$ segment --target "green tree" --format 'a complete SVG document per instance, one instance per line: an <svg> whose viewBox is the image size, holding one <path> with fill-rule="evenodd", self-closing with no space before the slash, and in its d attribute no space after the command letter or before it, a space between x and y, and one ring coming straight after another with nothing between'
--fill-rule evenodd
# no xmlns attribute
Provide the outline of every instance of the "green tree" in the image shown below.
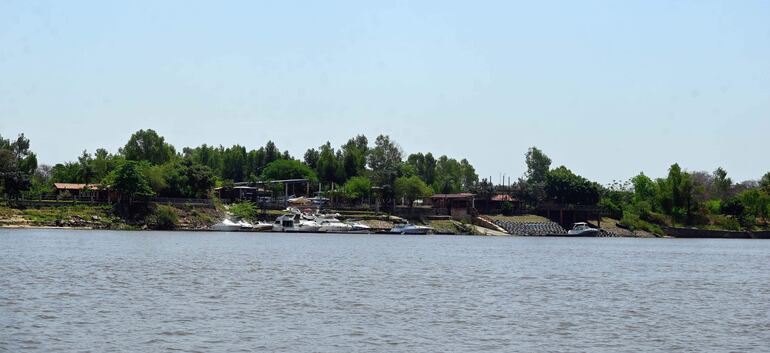
<svg viewBox="0 0 770 353"><path fill-rule="evenodd" d="M315 170L317 167L318 160L320 159L320 154L316 149L312 148L310 148L305 152L303 160L310 168Z"/></svg>
<svg viewBox="0 0 770 353"><path fill-rule="evenodd" d="M372 187L371 180L365 177L361 176L354 176L347 181L342 188L347 197L354 200L360 200L370 195Z"/></svg>
<svg viewBox="0 0 770 353"><path fill-rule="evenodd" d="M632 178L631 182L633 186L633 203L645 202L649 202L652 204L656 200L658 192L657 186L653 180L648 177L643 173L640 174Z"/></svg>
<svg viewBox="0 0 770 353"><path fill-rule="evenodd" d="M764 192L770 193L770 172L765 173L759 182L759 186L763 189L766 191Z"/></svg>
<svg viewBox="0 0 770 353"><path fill-rule="evenodd" d="M405 198L408 202L410 207L412 207L414 200L431 195L432 191L419 176L412 176L410 177L400 177L395 180L395 185L394 185L396 197Z"/></svg>
<svg viewBox="0 0 770 353"><path fill-rule="evenodd" d="M761 218L765 223L768 216L768 212L770 212L770 195L759 189L751 189L741 192L738 196L738 198L744 206L747 213L751 218Z"/></svg>
<svg viewBox="0 0 770 353"><path fill-rule="evenodd" d="M131 160L126 160L119 165L108 177L107 184L114 190L120 192L122 196L127 197L129 203L137 196L152 195L154 194L145 175L142 172L142 167L138 162Z"/></svg>
<svg viewBox="0 0 770 353"><path fill-rule="evenodd" d="M126 145L120 149L120 153L128 160L139 161L146 161L157 165L165 163L173 159L176 153L173 146L165 142L164 138L151 129L146 130L140 130L132 135Z"/></svg>
<svg viewBox="0 0 770 353"><path fill-rule="evenodd" d="M270 141L269 140L264 148L265 154L265 160L264 158L265 165L267 165L281 158L280 150L277 147L274 142Z"/></svg>
<svg viewBox="0 0 770 353"><path fill-rule="evenodd" d="M478 182L479 178L475 171L475 168L469 163L467 159L462 159L460 162L462 191L469 191L473 189Z"/></svg>
<svg viewBox="0 0 770 353"><path fill-rule="evenodd" d="M77 163L67 162L57 164L52 167L52 182L69 183L78 183L82 182L81 178L80 167Z"/></svg>
<svg viewBox="0 0 770 353"><path fill-rule="evenodd" d="M344 171L341 170L341 166L337 158L334 150L329 142L320 147L319 158L317 162L316 169L318 175L321 181L325 183L340 182L344 180Z"/></svg>
<svg viewBox="0 0 770 353"><path fill-rule="evenodd" d="M525 160L527 167L526 176L529 183L543 183L545 182L549 172L551 163L551 159L539 149L533 146L528 151L525 156Z"/></svg>
<svg viewBox="0 0 770 353"><path fill-rule="evenodd" d="M18 197L22 191L28 190L31 185L31 178L37 168L37 159L35 154L30 151L30 141L21 133L15 141L4 139L0 135L0 191L10 197Z"/></svg>
<svg viewBox="0 0 770 353"><path fill-rule="evenodd" d="M351 138L341 149L341 157L340 159L344 173L344 178L348 178L356 176L363 175L365 171L367 162L367 155L369 151L368 144L368 139L363 135L359 135L354 138Z"/></svg>
<svg viewBox="0 0 770 353"><path fill-rule="evenodd" d="M585 178L575 174L564 166L549 171L546 180L546 192L549 198L559 203L568 204L596 205L599 200L599 188L597 184L591 182Z"/></svg>
<svg viewBox="0 0 770 353"><path fill-rule="evenodd" d="M375 146L368 155L367 161L370 169L372 170L373 181L379 185L392 185L399 171L402 160L402 149L386 135L379 135L375 141Z"/></svg>
<svg viewBox="0 0 770 353"><path fill-rule="evenodd" d="M315 172L306 165L300 162L301 161L280 159L272 162L265 167L262 174L262 180L269 180L300 179L308 179L313 182L318 182L318 177Z"/></svg>
<svg viewBox="0 0 770 353"><path fill-rule="evenodd" d="M732 186L732 182L731 178L727 177L727 172L723 168L719 167L713 173L713 182L714 194L720 199L724 198L730 190Z"/></svg>
<svg viewBox="0 0 770 353"><path fill-rule="evenodd" d="M236 182L244 181L248 175L247 172L247 166L246 164L247 154L246 150L243 146L235 145L225 150L222 159L222 170L221 177L224 179L230 179Z"/></svg>

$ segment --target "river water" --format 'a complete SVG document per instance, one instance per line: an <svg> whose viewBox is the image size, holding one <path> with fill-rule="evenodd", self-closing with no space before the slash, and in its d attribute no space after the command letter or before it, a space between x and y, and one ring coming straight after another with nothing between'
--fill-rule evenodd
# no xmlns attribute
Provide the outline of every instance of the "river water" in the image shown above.
<svg viewBox="0 0 770 353"><path fill-rule="evenodd" d="M752 240L494 237L232 233L76 231L56 230L0 230L0 351L15 352L253 352L513 352L637 352L770 351L770 241Z"/></svg>

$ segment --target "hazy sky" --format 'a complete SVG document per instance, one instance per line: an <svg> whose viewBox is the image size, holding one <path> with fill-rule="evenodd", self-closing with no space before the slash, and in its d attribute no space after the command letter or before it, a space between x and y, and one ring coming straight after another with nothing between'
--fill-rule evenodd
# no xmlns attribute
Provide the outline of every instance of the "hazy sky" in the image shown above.
<svg viewBox="0 0 770 353"><path fill-rule="evenodd" d="M270 139L300 158L306 149L329 141L337 147L355 134L389 134L408 153L429 151L469 160L481 175L497 181L502 172L517 178L524 172L524 154L529 146L539 146L559 165L565 164L575 172L602 183L633 176L640 171L653 176L664 176L669 165L677 161L687 170L712 170L721 165L737 180L758 178L770 169L770 1L461 1L274 1L146 1L108 2L0 0L0 134L7 138L25 132L43 164L75 160L82 150L103 147L114 152L138 129L153 128L178 148L206 144L260 146Z"/></svg>

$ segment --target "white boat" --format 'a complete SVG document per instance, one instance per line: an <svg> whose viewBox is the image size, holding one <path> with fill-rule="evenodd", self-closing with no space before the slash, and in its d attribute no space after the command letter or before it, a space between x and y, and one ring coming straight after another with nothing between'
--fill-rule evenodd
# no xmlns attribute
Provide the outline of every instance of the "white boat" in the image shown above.
<svg viewBox="0 0 770 353"><path fill-rule="evenodd" d="M599 229L594 228L590 227L587 223L583 222L577 222L579 223L574 223L573 228L566 233L570 236L583 237L589 237L596 236L600 232Z"/></svg>
<svg viewBox="0 0 770 353"><path fill-rule="evenodd" d="M241 226L241 230L255 231L259 232L268 231L272 229L272 224L264 222L258 222L255 224L253 224L242 220L237 223Z"/></svg>
<svg viewBox="0 0 770 353"><path fill-rule="evenodd" d="M323 217L316 217L314 221L320 225L319 231L324 232L338 233L341 232L350 232L353 228L352 226L342 222L335 218Z"/></svg>
<svg viewBox="0 0 770 353"><path fill-rule="evenodd" d="M258 222L257 224L253 224L246 221L241 220L237 222L232 221L226 218L220 222L212 226L212 230L219 231L228 231L232 232L237 231L264 231L272 229L272 225L268 223Z"/></svg>
<svg viewBox="0 0 770 353"><path fill-rule="evenodd" d="M232 221L227 218L216 224L214 224L211 228L216 231L237 231L241 230L241 224Z"/></svg>
<svg viewBox="0 0 770 353"><path fill-rule="evenodd" d="M422 226L409 223L403 224L395 224L393 228L390 231L390 233L399 234L427 234L434 229L427 226Z"/></svg>
<svg viewBox="0 0 770 353"><path fill-rule="evenodd" d="M365 234L370 233L372 232L371 227L368 226L358 222L347 222L347 224L351 226L351 230L348 232L354 233L358 233Z"/></svg>
<svg viewBox="0 0 770 353"><path fill-rule="evenodd" d="M321 227L317 222L310 220L303 219L300 213L294 213L292 214L287 214L277 217L276 220L272 226L272 230L278 232L319 232Z"/></svg>

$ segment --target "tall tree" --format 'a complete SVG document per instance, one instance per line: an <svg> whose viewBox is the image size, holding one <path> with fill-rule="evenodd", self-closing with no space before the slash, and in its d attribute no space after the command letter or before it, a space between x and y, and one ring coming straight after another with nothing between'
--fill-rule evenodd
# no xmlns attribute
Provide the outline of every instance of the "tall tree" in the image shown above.
<svg viewBox="0 0 770 353"><path fill-rule="evenodd" d="M397 197L404 198L408 201L409 207L412 207L415 200L432 194L431 188L425 184L425 182L419 177L415 175L410 177L400 177L395 180L395 193Z"/></svg>
<svg viewBox="0 0 770 353"><path fill-rule="evenodd" d="M542 183L546 180L552 160L539 149L533 146L528 151L525 156L525 159L527 167L526 175L529 182L538 183Z"/></svg>
<svg viewBox="0 0 770 353"><path fill-rule="evenodd" d="M225 150L222 159L222 178L232 180L236 182L244 181L248 175L247 173L246 156L247 158L246 150L243 146L235 145Z"/></svg>
<svg viewBox="0 0 770 353"><path fill-rule="evenodd" d="M112 189L119 192L128 199L129 205L134 197L144 195L151 195L154 193L150 186L148 181L142 172L140 165L138 162L131 160L126 160L119 165L108 177L109 183Z"/></svg>
<svg viewBox="0 0 770 353"><path fill-rule="evenodd" d="M280 159L270 163L265 167L261 176L262 180L273 180L296 179L309 179L310 181L317 182L318 178L315 172L306 165L299 161Z"/></svg>
<svg viewBox="0 0 770 353"><path fill-rule="evenodd" d="M327 183L344 181L344 176L341 177L342 172L334 150L329 142L328 142L319 148L319 157L316 168L317 173L321 181Z"/></svg>
<svg viewBox="0 0 770 353"><path fill-rule="evenodd" d="M759 186L764 189L767 193L770 193L770 172L765 173L759 182Z"/></svg>
<svg viewBox="0 0 770 353"><path fill-rule="evenodd" d="M369 152L367 160L369 167L372 171L374 182L380 185L392 185L399 170L400 165L402 161L402 149L386 135L379 135L375 141L375 147Z"/></svg>
<svg viewBox="0 0 770 353"><path fill-rule="evenodd" d="M267 165L276 160L280 159L281 155L279 150L273 141L268 141L265 147L265 165Z"/></svg>
<svg viewBox="0 0 770 353"><path fill-rule="evenodd" d="M731 178L727 177L727 173L722 167L718 167L713 173L713 181L714 193L717 197L721 199L727 196L733 183Z"/></svg>
<svg viewBox="0 0 770 353"><path fill-rule="evenodd" d="M368 145L368 139L363 135L359 135L354 138L352 138L345 144L341 147L341 156L338 158L341 162L345 178L349 178L354 176L363 175L366 167L367 159L367 155L369 150Z"/></svg>
<svg viewBox="0 0 770 353"><path fill-rule="evenodd" d="M22 191L27 190L31 185L31 178L37 168L37 159L35 154L30 151L30 141L21 133L15 141L4 139L0 135L0 192L12 197L18 197Z"/></svg>
<svg viewBox="0 0 770 353"><path fill-rule="evenodd" d="M140 130L132 135L126 145L120 149L120 153L128 160L139 161L146 161L157 165L165 163L173 159L176 153L173 146L165 142L164 138L151 129L146 130Z"/></svg>
<svg viewBox="0 0 770 353"><path fill-rule="evenodd" d="M549 171L546 180L546 190L548 197L558 203L570 204L595 205L599 200L599 185L591 182L585 178L575 174L564 166Z"/></svg>
<svg viewBox="0 0 770 353"><path fill-rule="evenodd" d="M305 152L303 160L309 167L313 169L317 169L317 165L318 161L320 158L320 154L316 149L312 148L310 148Z"/></svg>

